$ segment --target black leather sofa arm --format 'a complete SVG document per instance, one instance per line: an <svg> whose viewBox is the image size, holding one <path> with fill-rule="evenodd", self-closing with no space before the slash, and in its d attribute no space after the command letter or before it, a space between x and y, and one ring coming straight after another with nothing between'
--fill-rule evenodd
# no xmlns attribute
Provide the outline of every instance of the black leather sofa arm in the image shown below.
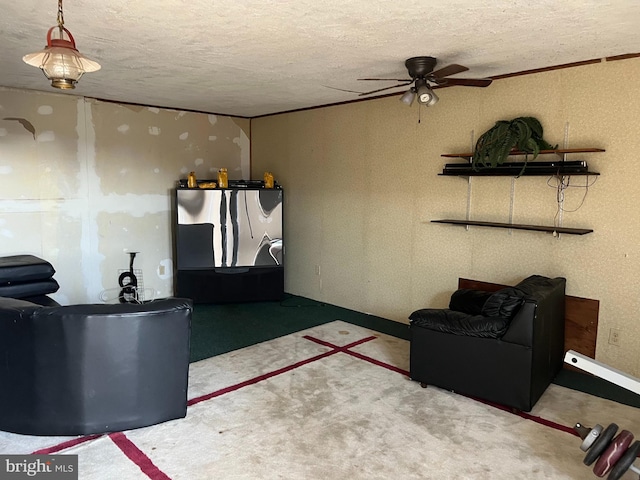
<svg viewBox="0 0 640 480"><path fill-rule="evenodd" d="M181 298L168 298L140 304L90 304L47 307L16 299L0 298L0 351L3 357L0 372L0 385L12 387L0 389L0 430L31 435L79 435L127 430L180 418L186 415L192 308L192 300Z"/></svg>

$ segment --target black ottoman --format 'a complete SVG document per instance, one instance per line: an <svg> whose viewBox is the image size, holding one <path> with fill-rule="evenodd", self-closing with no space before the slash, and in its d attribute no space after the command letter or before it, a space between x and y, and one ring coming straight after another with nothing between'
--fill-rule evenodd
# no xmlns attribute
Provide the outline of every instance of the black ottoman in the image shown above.
<svg viewBox="0 0 640 480"><path fill-rule="evenodd" d="M54 293L59 289L59 285L56 280L52 278L55 272L54 267L48 262L38 257L31 255L16 255L12 256L0 257L0 296L14 298L25 298L39 296Z"/></svg>

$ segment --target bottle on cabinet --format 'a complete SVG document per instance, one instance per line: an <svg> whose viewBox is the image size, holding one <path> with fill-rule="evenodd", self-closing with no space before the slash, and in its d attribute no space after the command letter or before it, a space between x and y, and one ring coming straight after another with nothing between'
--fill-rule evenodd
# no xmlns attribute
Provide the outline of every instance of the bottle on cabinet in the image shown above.
<svg viewBox="0 0 640 480"><path fill-rule="evenodd" d="M264 175L264 187L267 188L274 188L274 178L272 173L270 172L265 172Z"/></svg>
<svg viewBox="0 0 640 480"><path fill-rule="evenodd" d="M194 172L193 171L188 174L188 180L187 184L188 188L196 188L197 186L197 180Z"/></svg>
<svg viewBox="0 0 640 480"><path fill-rule="evenodd" d="M218 187L221 188L228 188L228 173L226 168L220 168L218 172Z"/></svg>

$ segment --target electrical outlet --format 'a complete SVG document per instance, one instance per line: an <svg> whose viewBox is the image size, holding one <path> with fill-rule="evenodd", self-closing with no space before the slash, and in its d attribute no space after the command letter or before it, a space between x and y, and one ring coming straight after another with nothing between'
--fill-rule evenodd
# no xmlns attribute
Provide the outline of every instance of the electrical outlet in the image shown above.
<svg viewBox="0 0 640 480"><path fill-rule="evenodd" d="M619 346L620 342L620 330L616 328L612 328L610 329L609 338L609 344Z"/></svg>

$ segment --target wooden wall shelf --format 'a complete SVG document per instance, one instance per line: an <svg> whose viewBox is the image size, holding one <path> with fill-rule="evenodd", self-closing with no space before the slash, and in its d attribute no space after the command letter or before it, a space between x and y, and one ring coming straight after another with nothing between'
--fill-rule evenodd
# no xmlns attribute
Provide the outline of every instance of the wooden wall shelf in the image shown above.
<svg viewBox="0 0 640 480"><path fill-rule="evenodd" d="M592 233L593 229L588 229L561 227L521 224L517 224L494 222L467 220L444 219L442 220L431 220L432 223L439 223L463 226L478 226L496 228L502 228L524 230L561 234L582 235Z"/></svg>
<svg viewBox="0 0 640 480"><path fill-rule="evenodd" d="M598 148L574 148L570 149L540 150L539 155L553 154L561 156L563 160L556 162L539 162L537 166L533 161L528 164L521 162L511 162L502 164L502 167L492 168L484 168L474 171L472 165L473 152L464 153L442 154L441 157L452 158L463 158L469 161L468 168L463 164L447 164L439 175L465 177L471 186L471 176L506 176L513 177L512 181L521 176L543 176L598 175L600 173L587 171L586 162L578 161L569 161L564 158L565 154L590 153L598 153L606 150ZM551 226L467 220L443 219L430 222L464 226L475 226L535 231L556 234L583 235L593 233L593 229L572 228ZM532 155L522 151L512 150L509 155L513 156ZM470 217L470 186L467 195L467 217ZM513 210L514 186L512 182L511 201L511 208ZM524 168L520 168L519 164L523 164Z"/></svg>
<svg viewBox="0 0 640 480"><path fill-rule="evenodd" d="M538 171L527 171L526 166L522 174L505 171L501 171L493 168L482 169L477 171L467 171L458 173L456 172L443 172L437 175L442 176L507 176L511 177L528 176L597 176L601 173L588 171L586 172L564 172L560 169L553 173L546 172L542 173Z"/></svg>
<svg viewBox="0 0 640 480"><path fill-rule="evenodd" d="M577 148L573 149L565 149L543 150L539 152L540 155L551 154L561 155L579 153L590 153L605 152L605 149L593 148ZM442 154L441 157L452 158L463 158L468 159L473 157L473 152L468 153L464 153ZM522 151L512 150L509 155L512 156L518 156L531 155L531 153L524 152Z"/></svg>

